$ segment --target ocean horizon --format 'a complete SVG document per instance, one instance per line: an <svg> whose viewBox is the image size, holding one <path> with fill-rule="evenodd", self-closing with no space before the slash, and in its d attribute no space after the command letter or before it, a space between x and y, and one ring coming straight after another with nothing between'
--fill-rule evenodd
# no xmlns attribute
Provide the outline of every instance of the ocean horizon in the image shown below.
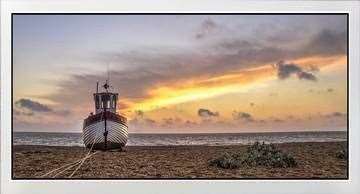
<svg viewBox="0 0 360 194"><path fill-rule="evenodd" d="M165 146L188 145L206 145L210 146L223 145L247 145L255 142L276 143L307 142L330 142L347 141L347 131L309 131L305 132L276 132L234 133L164 133L130 133L128 141L126 145L129 146ZM43 132L13 132L13 141L14 145L34 145L57 146L79 146L84 147L82 137L82 133Z"/></svg>

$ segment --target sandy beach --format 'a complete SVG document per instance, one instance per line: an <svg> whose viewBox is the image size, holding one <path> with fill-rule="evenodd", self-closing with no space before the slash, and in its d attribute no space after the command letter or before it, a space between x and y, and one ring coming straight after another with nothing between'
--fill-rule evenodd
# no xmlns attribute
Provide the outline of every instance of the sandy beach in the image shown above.
<svg viewBox="0 0 360 194"><path fill-rule="evenodd" d="M209 166L209 161L223 153L246 152L247 145L225 146L152 146L148 147L138 146L129 146L123 151L98 152L84 162L81 168L76 172L72 178L184 178L347 178L347 160L338 158L337 153L344 148L346 148L346 142L314 142L312 143L291 143L277 144L276 146L283 151L292 155L296 159L298 166L291 168L247 167L241 167L237 169L224 169L213 166ZM87 151L84 147L63 147L41 146L18 145L14 147L13 174L14 178L38 178L50 171L64 165L78 160L86 155ZM55 177L58 178L66 178L73 172L76 166ZM50 176L45 176L41 178L53 178Z"/></svg>

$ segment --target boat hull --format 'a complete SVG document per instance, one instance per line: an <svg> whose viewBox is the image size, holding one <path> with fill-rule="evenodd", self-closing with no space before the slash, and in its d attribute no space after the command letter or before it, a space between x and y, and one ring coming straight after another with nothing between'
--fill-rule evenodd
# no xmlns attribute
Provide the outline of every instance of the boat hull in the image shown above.
<svg viewBox="0 0 360 194"><path fill-rule="evenodd" d="M128 127L126 123L126 118L114 113L110 112L106 112L106 114L102 113L95 115L90 116L84 120L83 133L83 141L86 147L88 148L105 150L106 149L117 149L122 148L126 145L128 137ZM107 136L106 139L104 133L105 131L105 121L106 123Z"/></svg>

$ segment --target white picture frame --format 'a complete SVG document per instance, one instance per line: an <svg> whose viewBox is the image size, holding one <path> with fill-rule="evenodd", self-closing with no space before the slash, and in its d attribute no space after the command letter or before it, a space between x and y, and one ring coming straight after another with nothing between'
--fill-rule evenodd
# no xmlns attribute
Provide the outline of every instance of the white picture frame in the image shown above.
<svg viewBox="0 0 360 194"><path fill-rule="evenodd" d="M273 193L282 194L309 193L318 194L322 193L333 194L355 194L360 193L360 170L359 166L360 158L359 152L360 148L360 55L360 34L360 1L238 1L199 1L187 2L179 0L167 1L156 0L151 2L146 0L134 1L127 0L123 1L76 1L44 0L40 1L32 0L23 1L19 0L1 1L1 193L10 194L26 193L30 194L65 193L69 194L86 193L90 194L101 193L133 193L160 194L171 193L175 194L186 193L200 193L215 194L224 193L229 194L234 193ZM12 13L347 13L349 18L349 51L348 55L349 71L349 140L349 180L343 180L223 180L13 180L11 174L11 110L12 98L11 91L12 87L11 78L12 74L11 67L11 17Z"/></svg>

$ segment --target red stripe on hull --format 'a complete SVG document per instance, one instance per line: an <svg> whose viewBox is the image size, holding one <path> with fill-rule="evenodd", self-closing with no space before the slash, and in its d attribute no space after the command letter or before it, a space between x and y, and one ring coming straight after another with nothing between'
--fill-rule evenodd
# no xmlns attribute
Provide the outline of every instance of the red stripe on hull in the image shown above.
<svg viewBox="0 0 360 194"><path fill-rule="evenodd" d="M105 116L107 120L113 121L119 123L120 123L127 126L127 121L126 117L120 115L112 112L107 111L104 113L102 112L97 114L88 116L84 121L83 129L90 125L103 120Z"/></svg>

